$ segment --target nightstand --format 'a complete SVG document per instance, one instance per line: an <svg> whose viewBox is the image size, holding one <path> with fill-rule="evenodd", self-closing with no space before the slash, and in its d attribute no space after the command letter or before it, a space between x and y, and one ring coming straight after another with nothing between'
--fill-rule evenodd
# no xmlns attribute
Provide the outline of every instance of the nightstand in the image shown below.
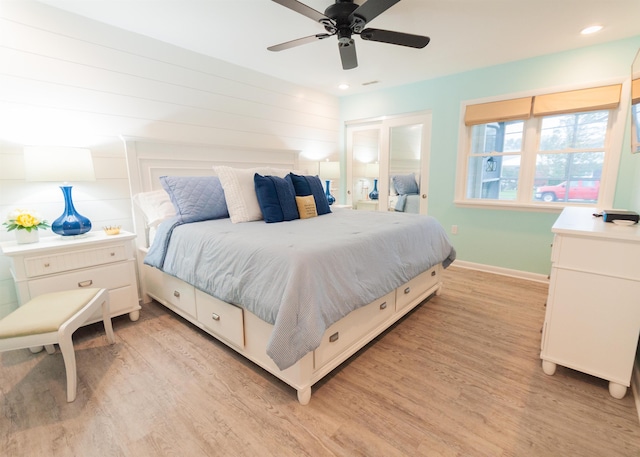
<svg viewBox="0 0 640 457"><path fill-rule="evenodd" d="M373 211L377 211L378 209L378 200L359 200L356 204L356 209L358 210Z"/></svg>
<svg viewBox="0 0 640 457"><path fill-rule="evenodd" d="M22 304L43 293L86 287L96 287L109 289L111 315L116 316L128 313L131 320L135 322L139 317L138 289L133 242L136 235L128 232L122 232L117 235L107 235L101 230L93 231L79 237L64 237L54 236L41 238L39 242L30 244L18 244L14 241L0 243L0 251L12 261L11 272L16 285L19 303ZM87 319L87 324L102 320L99 312Z"/></svg>

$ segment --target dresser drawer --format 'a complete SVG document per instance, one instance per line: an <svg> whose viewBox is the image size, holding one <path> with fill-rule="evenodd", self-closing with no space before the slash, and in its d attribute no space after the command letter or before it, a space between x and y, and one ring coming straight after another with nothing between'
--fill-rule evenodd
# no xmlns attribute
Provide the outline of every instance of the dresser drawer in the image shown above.
<svg viewBox="0 0 640 457"><path fill-rule="evenodd" d="M208 331L226 341L240 348L244 348L244 332L243 313L241 308L227 303L217 299L199 290L195 290L196 297L197 319L204 327Z"/></svg>
<svg viewBox="0 0 640 457"><path fill-rule="evenodd" d="M188 314L193 317L196 317L196 309L195 288L189 284L175 277L163 273L158 269L145 265L144 267L145 284L147 288L146 293L156 298L160 298L168 303L162 303L170 307L176 308Z"/></svg>
<svg viewBox="0 0 640 457"><path fill-rule="evenodd" d="M136 285L135 278L134 260L118 264L86 269L81 271L75 271L64 274L54 275L50 277L33 280L29 282L29 289L31 298L41 294L54 291L67 290L85 287L93 287L110 289L116 289L128 286L132 286Z"/></svg>
<svg viewBox="0 0 640 457"><path fill-rule="evenodd" d="M27 258L24 259L26 276L30 278L86 268L89 267L117 262L126 260L126 248L122 245L111 246L82 250L71 250L64 253L59 253Z"/></svg>
<svg viewBox="0 0 640 457"><path fill-rule="evenodd" d="M595 238L560 236L556 235L554 243L554 265L560 268L577 270L592 273L598 273L627 279L640 280L640 242L635 242L623 240Z"/></svg>
<svg viewBox="0 0 640 457"><path fill-rule="evenodd" d="M29 291L32 298L45 293L74 289L82 287L90 287L105 288L109 290L110 304L110 312L113 317L139 308L134 261L130 261L121 264L84 270L82 271L29 281ZM100 309L87 320L88 323L102 320L102 315Z"/></svg>
<svg viewBox="0 0 640 457"><path fill-rule="evenodd" d="M314 352L314 366L316 370L343 352L346 348L350 348L357 340L363 338L369 331L373 330L393 315L395 310L395 292L392 292L383 297L366 306L356 309L339 321L335 323L326 330L323 336L321 344Z"/></svg>
<svg viewBox="0 0 640 457"><path fill-rule="evenodd" d="M137 294L137 290L133 285L109 290L110 310L111 317L128 313L137 307L139 309ZM87 323L102 321L102 313L99 308L94 314L87 319Z"/></svg>
<svg viewBox="0 0 640 457"><path fill-rule="evenodd" d="M396 310L400 310L416 300L425 291L440 282L441 266L437 265L429 270L425 271L402 286L396 289Z"/></svg>

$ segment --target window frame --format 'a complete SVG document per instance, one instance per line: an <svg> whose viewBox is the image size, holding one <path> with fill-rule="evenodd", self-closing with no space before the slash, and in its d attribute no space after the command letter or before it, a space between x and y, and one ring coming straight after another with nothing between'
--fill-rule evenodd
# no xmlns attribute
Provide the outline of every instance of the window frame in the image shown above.
<svg viewBox="0 0 640 457"><path fill-rule="evenodd" d="M512 209L528 211L557 212L568 206L612 208L615 194L616 184L623 142L626 116L629 100L624 95L628 90L629 82L617 79L578 86L576 85L532 92L502 95L503 96L462 101L460 107L459 132L454 205L462 207L497 209ZM515 200L481 199L467 198L468 161L471 154L473 125L465 126L465 114L467 106L482 103L487 103L543 95L553 92L587 89L612 84L622 84L622 95L618 106L609 110L607 133L604 146L605 156L602 171L599 197L597 202L584 203L574 202L543 202L533 200L536 159L539 150L541 126L544 116L524 118L523 141L521 155L521 162L518 179L518 194ZM497 155L504 155L507 153L498 153Z"/></svg>

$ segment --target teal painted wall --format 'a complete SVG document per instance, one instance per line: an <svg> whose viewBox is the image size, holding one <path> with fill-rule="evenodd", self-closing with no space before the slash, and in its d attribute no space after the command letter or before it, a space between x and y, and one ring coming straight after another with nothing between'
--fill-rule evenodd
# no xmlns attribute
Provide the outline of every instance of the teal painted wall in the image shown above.
<svg viewBox="0 0 640 457"><path fill-rule="evenodd" d="M448 231L454 224L458 226L458 235L449 235L458 252L458 258L470 262L547 275L550 270L551 227L558 214L516 210L497 210L457 207L453 203L454 199L461 101L578 84L595 83L620 77L629 78L631 64L640 46L640 36L600 45L518 61L360 95L341 97L341 120L346 121L427 110L433 112L429 186L429 214L439 219ZM614 206L638 210L640 179L640 154L630 155L628 125L621 158Z"/></svg>

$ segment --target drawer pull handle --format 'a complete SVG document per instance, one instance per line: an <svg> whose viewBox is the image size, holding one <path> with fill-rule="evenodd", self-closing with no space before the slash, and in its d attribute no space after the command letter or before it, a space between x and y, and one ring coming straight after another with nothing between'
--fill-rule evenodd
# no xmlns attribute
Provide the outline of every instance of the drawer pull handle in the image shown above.
<svg viewBox="0 0 640 457"><path fill-rule="evenodd" d="M338 341L339 337L339 332L337 332L335 333L329 337L329 342L333 343L334 342Z"/></svg>
<svg viewBox="0 0 640 457"><path fill-rule="evenodd" d="M174 297L179 298L180 296L180 292L176 290L175 289L173 293Z"/></svg>
<svg viewBox="0 0 640 457"><path fill-rule="evenodd" d="M404 289L404 293L407 294L409 294L411 292L411 288L409 287L408 287Z"/></svg>
<svg viewBox="0 0 640 457"><path fill-rule="evenodd" d="M50 263L45 263L44 266L46 268L50 267Z"/></svg>
<svg viewBox="0 0 640 457"><path fill-rule="evenodd" d="M115 255L115 252L111 252L110 255L112 257L116 256Z"/></svg>
<svg viewBox="0 0 640 457"><path fill-rule="evenodd" d="M381 309L379 310L383 310L387 308L387 302L382 302L384 303L381 303L379 308Z"/></svg>
<svg viewBox="0 0 640 457"><path fill-rule="evenodd" d="M212 314L211 318L215 321L219 321L220 319L220 315L216 314L217 313L212 313Z"/></svg>
<svg viewBox="0 0 640 457"><path fill-rule="evenodd" d="M434 276L436 276L436 271L432 271L431 274L432 278Z"/></svg>
<svg viewBox="0 0 640 457"><path fill-rule="evenodd" d="M92 285L93 283L93 281L91 280L88 280L84 281L78 282L78 287L87 287Z"/></svg>

